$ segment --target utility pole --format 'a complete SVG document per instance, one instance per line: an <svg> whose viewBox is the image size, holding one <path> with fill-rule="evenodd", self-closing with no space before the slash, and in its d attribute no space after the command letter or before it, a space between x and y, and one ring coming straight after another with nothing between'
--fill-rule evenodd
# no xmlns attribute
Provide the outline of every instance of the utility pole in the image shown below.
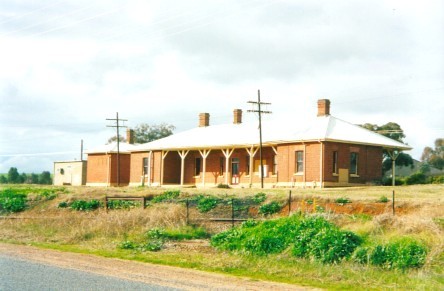
<svg viewBox="0 0 444 291"><path fill-rule="evenodd" d="M127 127L119 124L121 123L119 122L129 121L125 119L119 119L119 113L117 112L116 114L116 118L112 119L107 119L105 120L111 121L115 121L115 125L109 125L106 127L112 127L116 128L117 132L117 186L120 186L120 136L119 129L122 127Z"/></svg>
<svg viewBox="0 0 444 291"><path fill-rule="evenodd" d="M263 150L262 143L262 123L261 118L262 120L262 114L270 114L273 112L269 111L264 111L261 109L261 105L271 105L271 103L261 102L260 97L260 90L258 90L258 97L257 101L250 101L246 102L254 105L257 105L257 109L252 110L248 110L247 112L251 112L258 113L259 121L259 145L260 165L261 189L262 187L262 190L264 186L263 177L264 179L263 169L262 148ZM253 166L255 165L249 165L251 166L249 167Z"/></svg>

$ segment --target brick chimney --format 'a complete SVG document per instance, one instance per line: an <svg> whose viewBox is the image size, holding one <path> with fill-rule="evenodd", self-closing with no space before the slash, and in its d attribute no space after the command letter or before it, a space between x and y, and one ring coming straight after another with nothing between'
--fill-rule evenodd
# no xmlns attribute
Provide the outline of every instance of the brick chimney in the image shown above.
<svg viewBox="0 0 444 291"><path fill-rule="evenodd" d="M208 113L200 113L199 116L199 127L205 127L209 126L209 122L210 114Z"/></svg>
<svg viewBox="0 0 444 291"><path fill-rule="evenodd" d="M241 124L242 122L242 110L240 109L234 109L233 114L233 123L236 124Z"/></svg>
<svg viewBox="0 0 444 291"><path fill-rule="evenodd" d="M329 116L330 114L330 100L328 99L319 99L317 103L318 109L317 117L318 116Z"/></svg>
<svg viewBox="0 0 444 291"><path fill-rule="evenodd" d="M134 144L134 130L128 128L126 132L126 139L128 144Z"/></svg>

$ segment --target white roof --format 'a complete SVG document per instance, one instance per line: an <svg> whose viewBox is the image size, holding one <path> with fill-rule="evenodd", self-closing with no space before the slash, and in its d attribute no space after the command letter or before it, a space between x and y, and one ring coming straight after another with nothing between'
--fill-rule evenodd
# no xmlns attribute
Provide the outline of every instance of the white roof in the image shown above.
<svg viewBox="0 0 444 291"><path fill-rule="evenodd" d="M105 153L105 154L112 153L117 153L117 142L112 142L112 143L104 145L88 150L85 151L86 154ZM135 145L126 143L124 142L120 142L119 145L119 153L125 154L129 154L135 147Z"/></svg>
<svg viewBox="0 0 444 291"><path fill-rule="evenodd" d="M395 148L401 150L409 150L411 147L371 131L329 115L317 117L314 120L293 122L289 121L277 123L272 123L264 122L262 128L263 136L262 140L264 145L273 145L285 143L316 141L327 141L368 145L381 146L385 148ZM258 124L225 124L203 127L198 127L151 142L134 146L130 151L170 150L193 149L224 148L243 148L259 145L259 135Z"/></svg>

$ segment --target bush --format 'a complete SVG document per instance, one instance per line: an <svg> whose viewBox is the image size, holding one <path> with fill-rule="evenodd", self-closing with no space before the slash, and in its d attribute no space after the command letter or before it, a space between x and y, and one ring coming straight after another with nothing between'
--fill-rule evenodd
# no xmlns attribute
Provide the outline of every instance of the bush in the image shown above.
<svg viewBox="0 0 444 291"><path fill-rule="evenodd" d="M203 196L199 196L197 202L197 209L202 213L208 212L216 207L219 201L217 198L208 196L207 197Z"/></svg>
<svg viewBox="0 0 444 291"><path fill-rule="evenodd" d="M164 193L153 198L153 203L157 203L164 202L166 201L175 199L179 197L180 193L180 191L178 190L171 190L169 191L165 191Z"/></svg>
<svg viewBox="0 0 444 291"><path fill-rule="evenodd" d="M281 209L281 207L279 203L275 201L272 202L267 204L265 204L259 207L259 213L265 215L270 215L279 212Z"/></svg>
<svg viewBox="0 0 444 291"><path fill-rule="evenodd" d="M229 189L231 187L227 184L223 184L221 183L217 185L217 188L225 189Z"/></svg>
<svg viewBox="0 0 444 291"><path fill-rule="evenodd" d="M340 205L345 205L343 204L351 203L350 199L348 198L342 197L337 199L336 198L335 202Z"/></svg>
<svg viewBox="0 0 444 291"><path fill-rule="evenodd" d="M62 202L60 202L58 206L60 208L67 208L69 206L68 202L64 201Z"/></svg>
<svg viewBox="0 0 444 291"><path fill-rule="evenodd" d="M349 257L361 242L361 238L355 234L347 231L342 231L336 226L321 217L309 217L296 215L290 217L260 222L247 221L239 227L233 228L227 231L214 235L211 239L211 245L217 248L225 250L236 250L251 254L260 255L279 253L292 246L292 252L294 256L305 258L311 258L326 263L331 263L338 262L343 259Z"/></svg>
<svg viewBox="0 0 444 291"><path fill-rule="evenodd" d="M263 203L266 199L266 194L261 192L256 194L255 194L253 198L253 201L258 204Z"/></svg>
<svg viewBox="0 0 444 291"><path fill-rule="evenodd" d="M81 200L77 200L73 202L70 204L70 208L79 211L89 211L97 209L100 207L100 203L98 200L94 200L94 199L89 201Z"/></svg>
<svg viewBox="0 0 444 291"><path fill-rule="evenodd" d="M420 243L409 238L404 238L397 241L372 247L361 248L357 250L353 256L354 261L365 264L369 263L387 269L399 269L403 270L409 268L418 268L423 266L425 262L427 254L427 248Z"/></svg>
<svg viewBox="0 0 444 291"><path fill-rule="evenodd" d="M421 184L426 184L427 180L427 178L425 174L420 172L417 172L409 176L405 179L405 183L408 185Z"/></svg>
<svg viewBox="0 0 444 291"><path fill-rule="evenodd" d="M0 192L0 211L5 212L14 212L12 213L19 212L25 210L26 206L27 198L25 194L15 192L14 190L10 189L6 189Z"/></svg>
<svg viewBox="0 0 444 291"><path fill-rule="evenodd" d="M387 197L383 195L383 196L380 197L377 202L384 203L386 203L390 201Z"/></svg>
<svg viewBox="0 0 444 291"><path fill-rule="evenodd" d="M109 200L108 202L107 200L107 205L108 209L128 209L138 207L140 207L141 203L136 201L120 200Z"/></svg>
<svg viewBox="0 0 444 291"><path fill-rule="evenodd" d="M440 176L430 176L429 179L429 183L434 184L444 184L444 176L442 175Z"/></svg>
<svg viewBox="0 0 444 291"><path fill-rule="evenodd" d="M382 180L382 185L385 186L391 186L392 184L392 178L390 177L384 177ZM405 183L404 179L397 177L395 177L395 185L398 186L405 185Z"/></svg>
<svg viewBox="0 0 444 291"><path fill-rule="evenodd" d="M137 246L137 244L131 241L126 240L124 241L120 243L119 242L118 248L123 249L135 249Z"/></svg>

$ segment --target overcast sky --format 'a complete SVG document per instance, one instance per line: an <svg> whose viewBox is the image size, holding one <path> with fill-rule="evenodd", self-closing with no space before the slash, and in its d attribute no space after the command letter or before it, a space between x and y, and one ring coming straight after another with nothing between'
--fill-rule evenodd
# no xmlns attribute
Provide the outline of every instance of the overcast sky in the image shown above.
<svg viewBox="0 0 444 291"><path fill-rule="evenodd" d="M404 0L297 1L247 0L146 1L138 0L1 0L0 9L0 173L6 173L10 167L17 167L20 172L52 171L54 161L80 159L80 142L83 138L86 149L102 145L115 133L106 119L115 117L117 111L131 128L141 123L157 124L163 122L175 125L177 132L196 127L200 111L210 113L211 125L232 122L233 108L248 109L247 101L256 99L260 88L262 100L270 102L273 113L266 120L295 116L304 117L316 115L316 99L330 98L332 115L355 124L398 122L405 131L407 143L415 148L409 153L418 160L425 146L432 146L435 139L444 135L444 6L441 0L408 1ZM257 117L245 114L245 119L252 121Z"/></svg>

